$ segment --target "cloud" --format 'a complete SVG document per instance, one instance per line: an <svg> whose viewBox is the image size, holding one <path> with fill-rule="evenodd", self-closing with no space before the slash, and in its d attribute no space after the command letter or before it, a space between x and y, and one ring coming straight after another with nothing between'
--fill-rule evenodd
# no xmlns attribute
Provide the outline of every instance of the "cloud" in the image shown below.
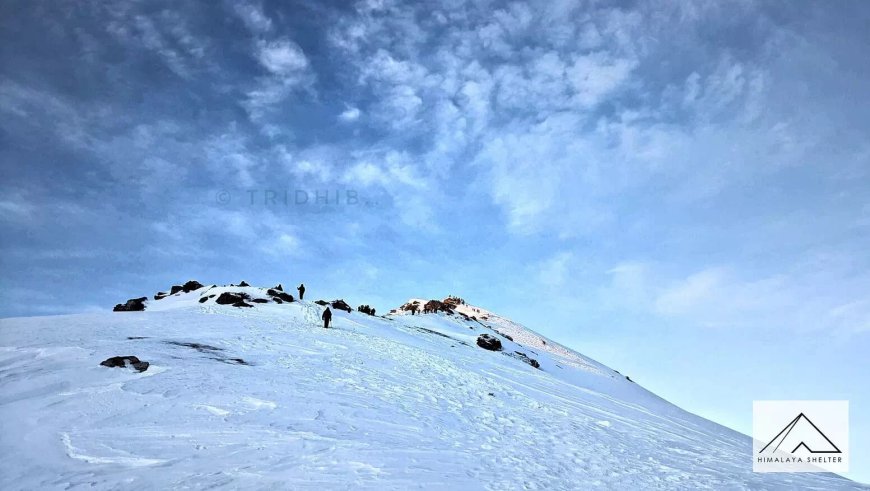
<svg viewBox="0 0 870 491"><path fill-rule="evenodd" d="M349 107L341 113L338 117L339 120L347 123L357 121L361 115L361 111L356 107Z"/></svg>
<svg viewBox="0 0 870 491"><path fill-rule="evenodd" d="M263 245L263 251L275 256L292 257L299 257L303 250L301 242L296 236L286 233L281 233L273 243Z"/></svg>
<svg viewBox="0 0 870 491"><path fill-rule="evenodd" d="M151 15L138 11L131 5L122 6L117 5L106 9L111 16L106 25L106 30L121 42L134 48L148 50L158 54L168 68L181 78L188 79L192 78L197 70L208 66L206 54L211 48L206 39L193 33L189 26L187 18L179 12L165 9Z"/></svg>
<svg viewBox="0 0 870 491"><path fill-rule="evenodd" d="M273 74L285 77L293 75L305 70L309 64L308 60L300 47L293 42L287 39L282 39L274 41L261 41L258 45L258 58L261 64Z"/></svg>
<svg viewBox="0 0 870 491"><path fill-rule="evenodd" d="M272 21L264 12L261 4L252 2L248 3L244 2L233 2L234 11L249 29L253 32L266 33L272 29Z"/></svg>
<svg viewBox="0 0 870 491"><path fill-rule="evenodd" d="M722 265L710 266L683 275L668 273L664 264L657 265L640 261L631 261L618 264L608 271L611 283L602 285L597 292L598 304L609 310L638 312L658 318L671 325L698 328L785 330L801 332L828 330L846 335L868 331L870 317L870 299L860 293L870 281L867 277L844 280L838 267L828 264L827 269L801 268L764 275Z"/></svg>

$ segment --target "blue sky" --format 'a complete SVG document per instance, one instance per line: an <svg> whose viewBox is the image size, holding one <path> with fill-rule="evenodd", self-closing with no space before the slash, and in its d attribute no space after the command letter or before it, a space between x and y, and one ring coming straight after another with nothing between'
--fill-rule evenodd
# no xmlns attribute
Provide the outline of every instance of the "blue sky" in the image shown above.
<svg viewBox="0 0 870 491"><path fill-rule="evenodd" d="M205 283L306 284L312 297L342 297L386 311L410 297L456 295L511 317L621 371L674 403L748 433L753 399L850 399L854 468L870 468L870 253L870 56L870 6L865 2L439 2L370 2L4 2L0 9L0 254L3 317L98 310L194 278ZM852 476L870 482L868 470Z"/></svg>

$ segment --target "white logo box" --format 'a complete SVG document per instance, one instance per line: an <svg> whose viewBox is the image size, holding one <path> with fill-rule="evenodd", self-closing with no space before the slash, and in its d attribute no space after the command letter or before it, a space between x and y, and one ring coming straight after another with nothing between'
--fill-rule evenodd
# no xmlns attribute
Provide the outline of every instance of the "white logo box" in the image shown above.
<svg viewBox="0 0 870 491"><path fill-rule="evenodd" d="M836 400L770 400L753 402L753 472L846 472L849 468L849 416L848 401Z"/></svg>

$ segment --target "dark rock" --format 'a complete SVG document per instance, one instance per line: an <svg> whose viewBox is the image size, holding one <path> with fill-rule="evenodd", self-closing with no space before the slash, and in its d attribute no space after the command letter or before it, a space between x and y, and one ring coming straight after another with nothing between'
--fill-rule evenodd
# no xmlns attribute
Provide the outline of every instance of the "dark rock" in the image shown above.
<svg viewBox="0 0 870 491"><path fill-rule="evenodd" d="M248 287L250 286L247 282L243 281L242 280L238 286L241 287Z"/></svg>
<svg viewBox="0 0 870 491"><path fill-rule="evenodd" d="M409 302L402 305L398 310L409 312L413 315L417 312L422 310L422 305L421 307L420 302L415 300L416 301Z"/></svg>
<svg viewBox="0 0 870 491"><path fill-rule="evenodd" d="M422 307L423 313L431 313L444 312L451 316L454 312L451 304L432 299L426 302Z"/></svg>
<svg viewBox="0 0 870 491"><path fill-rule="evenodd" d="M139 297L141 298L132 299L128 300L125 304L117 304L112 310L118 312L123 311L144 311L145 307L144 303L147 299L147 297Z"/></svg>
<svg viewBox="0 0 870 491"><path fill-rule="evenodd" d="M331 302L332 307L339 310L343 310L350 313L353 309L343 300L342 299L338 299Z"/></svg>
<svg viewBox="0 0 870 491"><path fill-rule="evenodd" d="M279 284L272 288L273 289L279 291L283 291L283 289L282 284Z"/></svg>
<svg viewBox="0 0 870 491"><path fill-rule="evenodd" d="M254 306L243 301L239 301L232 304L233 307L252 307Z"/></svg>
<svg viewBox="0 0 870 491"><path fill-rule="evenodd" d="M502 351L502 345L499 339L495 337L488 334L481 334L477 339L477 345L482 348L493 351Z"/></svg>
<svg viewBox="0 0 870 491"><path fill-rule="evenodd" d="M215 301L218 304L224 305L229 304L234 304L248 299L249 297L247 294L239 292L222 292Z"/></svg>
<svg viewBox="0 0 870 491"><path fill-rule="evenodd" d="M159 300L169 295L168 293L164 292L159 292L153 296L154 300Z"/></svg>
<svg viewBox="0 0 870 491"><path fill-rule="evenodd" d="M628 380L630 382L634 383L634 382L629 376L625 376L626 380Z"/></svg>
<svg viewBox="0 0 870 491"><path fill-rule="evenodd" d="M204 287L204 285L203 285L197 281L193 280L191 280L187 282L182 286L182 290L186 293L196 290L197 290Z"/></svg>
<svg viewBox="0 0 870 491"><path fill-rule="evenodd" d="M293 301L293 296L288 293L281 292L273 298L279 298L284 301L289 303Z"/></svg>
<svg viewBox="0 0 870 491"><path fill-rule="evenodd" d="M266 299L256 298L258 299L253 299L252 302L257 303L268 303L268 300Z"/></svg>
<svg viewBox="0 0 870 491"><path fill-rule="evenodd" d="M519 359L524 362L537 369L539 369L540 365L538 361L529 357L524 353L518 351L514 351L516 352L508 355L510 356Z"/></svg>
<svg viewBox="0 0 870 491"><path fill-rule="evenodd" d="M280 299L275 297L274 296L272 300L276 303L281 304L283 304L283 301Z"/></svg>
<svg viewBox="0 0 870 491"><path fill-rule="evenodd" d="M508 335L498 331L495 331L500 335L505 338L511 341L514 341L512 337Z"/></svg>
<svg viewBox="0 0 870 491"><path fill-rule="evenodd" d="M282 300L282 302L287 302L289 303L294 301L293 296L285 292L274 289L267 290L267 294L273 297L273 300L278 299Z"/></svg>
<svg viewBox="0 0 870 491"><path fill-rule="evenodd" d="M357 311L373 316L375 315L376 311L376 309L375 309L370 306L366 304L364 305L360 305L357 309Z"/></svg>
<svg viewBox="0 0 870 491"><path fill-rule="evenodd" d="M327 304L329 303L323 300L318 300L313 303L323 306L329 305Z"/></svg>
<svg viewBox="0 0 870 491"><path fill-rule="evenodd" d="M465 303L463 299L457 297L449 296L448 297L444 299L443 303L448 305L451 308L455 308L460 305Z"/></svg>
<svg viewBox="0 0 870 491"><path fill-rule="evenodd" d="M170 290L170 295L173 295L183 290L183 286L179 285L173 285Z"/></svg>
<svg viewBox="0 0 870 491"><path fill-rule="evenodd" d="M135 369L139 372L143 372L147 370L150 365L148 362L140 361L136 356L116 356L107 359L100 363L101 366L112 367L125 367L129 366Z"/></svg>
<svg viewBox="0 0 870 491"><path fill-rule="evenodd" d="M205 303L208 299L210 297L203 297L199 299L199 303Z"/></svg>

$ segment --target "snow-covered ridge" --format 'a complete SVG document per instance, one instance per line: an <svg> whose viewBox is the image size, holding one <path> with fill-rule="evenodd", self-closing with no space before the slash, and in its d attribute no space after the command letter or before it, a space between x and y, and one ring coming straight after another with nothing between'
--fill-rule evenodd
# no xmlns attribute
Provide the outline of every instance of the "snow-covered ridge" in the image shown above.
<svg viewBox="0 0 870 491"><path fill-rule="evenodd" d="M381 317L334 307L331 329L322 328L323 305L306 300L281 300L277 288L205 285L142 299L143 310L0 320L0 489L134 488L315 489L764 489L858 489L862 486L833 475L751 473L751 439L677 408L606 367L557 344L508 319L474 306L458 304L453 315L443 311L412 316L401 310ZM103 360L135 355L148 369L100 366ZM483 335L499 341L500 351L479 346ZM216 302L223 295L240 297L247 306Z"/></svg>

